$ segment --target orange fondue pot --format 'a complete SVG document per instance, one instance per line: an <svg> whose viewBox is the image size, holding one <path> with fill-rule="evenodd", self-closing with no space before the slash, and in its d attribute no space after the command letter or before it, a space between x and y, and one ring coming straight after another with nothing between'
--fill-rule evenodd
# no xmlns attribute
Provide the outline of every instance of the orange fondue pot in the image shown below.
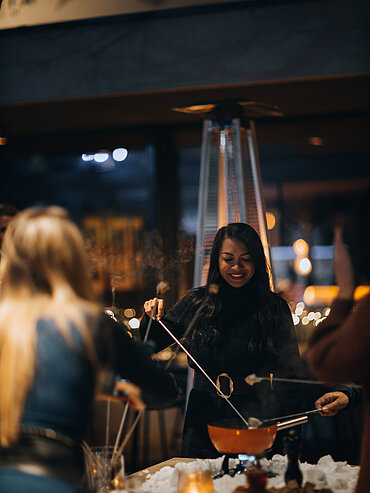
<svg viewBox="0 0 370 493"><path fill-rule="evenodd" d="M208 424L208 432L213 445L220 453L229 454L236 454L243 453L249 455L257 455L261 454L272 446L278 431L287 428L299 425L308 422L308 416L304 416L280 423L277 423L267 427L255 428L237 427L234 420L224 420L216 422L212 424Z"/></svg>

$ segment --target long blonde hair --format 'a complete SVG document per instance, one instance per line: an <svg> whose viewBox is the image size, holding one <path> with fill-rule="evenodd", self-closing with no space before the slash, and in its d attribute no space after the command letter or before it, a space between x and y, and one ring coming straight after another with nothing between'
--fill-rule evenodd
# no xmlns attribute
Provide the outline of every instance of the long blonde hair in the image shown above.
<svg viewBox="0 0 370 493"><path fill-rule="evenodd" d="M31 208L19 213L9 224L2 245L0 299L0 445L4 447L8 446L17 439L27 394L34 378L36 341L37 334L36 329L37 321L42 318L52 318L64 337L71 343L70 328L72 324L79 330L83 338L87 355L94 360L94 349L87 325L87 320L90 315L97 315L99 308L94 300L88 262L82 236L78 229L71 221L64 210L58 207Z"/></svg>

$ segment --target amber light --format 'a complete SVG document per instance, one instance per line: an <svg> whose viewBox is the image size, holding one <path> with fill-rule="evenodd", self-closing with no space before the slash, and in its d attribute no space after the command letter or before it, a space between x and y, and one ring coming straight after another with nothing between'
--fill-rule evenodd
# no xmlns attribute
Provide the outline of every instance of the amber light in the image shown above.
<svg viewBox="0 0 370 493"><path fill-rule="evenodd" d="M268 230L272 230L275 227L276 221L275 215L271 212L266 212L266 218L267 226Z"/></svg>
<svg viewBox="0 0 370 493"><path fill-rule="evenodd" d="M323 139L321 137L317 136L310 136L308 140L309 144L313 146L322 146L323 144Z"/></svg>
<svg viewBox="0 0 370 493"><path fill-rule="evenodd" d="M303 298L304 302L308 305L320 305L324 306L326 305L330 305L338 293L339 287L334 285L332 286L307 286L304 292ZM354 296L354 300L357 301L364 297L370 292L370 286L358 286L355 291Z"/></svg>
<svg viewBox="0 0 370 493"><path fill-rule="evenodd" d="M297 256L302 257L306 256L308 255L309 247L306 241L302 239L297 239L293 244L293 248Z"/></svg>

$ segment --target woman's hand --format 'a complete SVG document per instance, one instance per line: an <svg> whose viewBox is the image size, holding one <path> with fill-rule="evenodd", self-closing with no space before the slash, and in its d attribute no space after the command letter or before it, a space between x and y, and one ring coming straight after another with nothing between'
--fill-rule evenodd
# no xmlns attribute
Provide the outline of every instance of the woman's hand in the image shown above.
<svg viewBox="0 0 370 493"><path fill-rule="evenodd" d="M146 406L142 400L140 388L130 382L126 381L118 381L115 385L115 391L121 393L121 396L119 396L120 401L128 402L129 406L135 410L138 411L144 410Z"/></svg>
<svg viewBox="0 0 370 493"><path fill-rule="evenodd" d="M157 320L163 317L164 313L164 300L160 298L155 297L155 298L149 300L144 303L144 309L146 314L151 318L155 320Z"/></svg>
<svg viewBox="0 0 370 493"><path fill-rule="evenodd" d="M334 258L334 266L335 274L338 286L339 287L338 298L345 299L352 299L355 288L354 276L352 262L349 253L346 249L343 242L343 225L336 225L334 233L334 245L335 249Z"/></svg>
<svg viewBox="0 0 370 493"><path fill-rule="evenodd" d="M322 410L319 414L322 416L333 416L337 414L341 410L348 406L349 400L348 396L342 392L338 391L329 392L320 397L315 403L316 409L322 408Z"/></svg>

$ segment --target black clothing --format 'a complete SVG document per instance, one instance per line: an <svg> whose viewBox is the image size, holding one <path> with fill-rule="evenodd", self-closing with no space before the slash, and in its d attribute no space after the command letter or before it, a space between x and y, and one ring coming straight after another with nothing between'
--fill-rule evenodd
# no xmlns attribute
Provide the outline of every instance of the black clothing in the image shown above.
<svg viewBox="0 0 370 493"><path fill-rule="evenodd" d="M9 447L0 447L0 491L14 491L13 485L17 492L37 493L41 491L56 491L55 481L59 481L58 492L63 493L75 493L81 491L84 466L81 442L86 435L92 413L94 390L94 374L91 362L87 356L81 335L72 325L70 334L72 341L67 341L55 325L54 321L41 319L37 324L37 335L35 372L31 387L28 391L21 421L21 432L18 440ZM159 406L168 404L177 397L177 388L171 375L157 367L146 350L140 344L134 343L120 326L105 314L97 321L89 320L97 355L97 367L103 367L114 375L126 378L141 387L143 399L146 404Z"/></svg>
<svg viewBox="0 0 370 493"><path fill-rule="evenodd" d="M108 316L104 314L100 319L94 331L94 341L99 363L114 371L114 373L121 377L129 380L141 388L142 398L146 405L158 407L166 405L175 400L177 395L177 389L172 375L166 372L154 363L145 345L138 342L134 342L120 326Z"/></svg>
<svg viewBox="0 0 370 493"><path fill-rule="evenodd" d="M188 350L196 360L215 382L219 374L226 373L236 381L236 390L229 399L244 417L252 416L264 419L271 418L300 411L300 394L295 385L274 384L271 390L269 382L264 381L253 386L247 384L242 380L250 374L254 373L260 376L269 376L271 371L276 377L297 377L300 369L300 362L297 343L291 313L285 301L276 294L270 293L270 303L277 321L276 338L272 344L262 343L262 350L254 342L262 329L258 308L259 304L256 286L251 281L242 288L234 288L225 283L221 283L219 296L222 304L218 322L219 330L214 332L214 337L197 324L195 333L187 337ZM213 446L208 436L207 423L224 418L237 418L236 414L223 398L218 396L216 392L197 369L193 362L189 360L189 365L195 369L195 385L191 391L185 420L183 438L183 455L189 457L216 457L220 455ZM192 290L163 317L163 321L177 338L181 338L196 310L193 300L206 292L204 287ZM159 324L153 321L149 338L156 342L158 351L174 342ZM149 317L145 316L142 321L140 329L144 334Z"/></svg>

